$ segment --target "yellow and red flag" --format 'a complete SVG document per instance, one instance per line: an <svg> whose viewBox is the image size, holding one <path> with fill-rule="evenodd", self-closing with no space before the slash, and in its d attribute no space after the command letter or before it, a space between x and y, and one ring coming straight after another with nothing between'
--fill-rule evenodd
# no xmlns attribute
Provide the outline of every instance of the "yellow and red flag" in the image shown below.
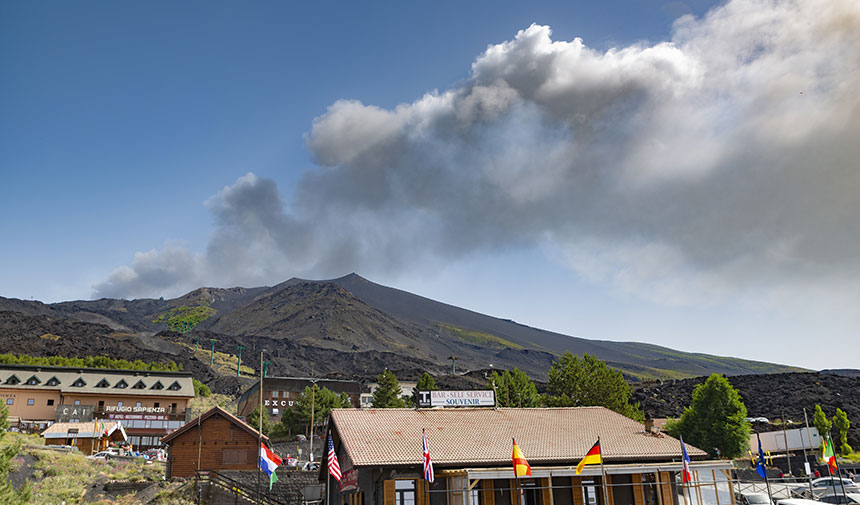
<svg viewBox="0 0 860 505"><path fill-rule="evenodd" d="M531 468L523 453L519 448L515 440L513 440L513 452L512 456L514 472L516 477L523 476L531 476Z"/></svg>
<svg viewBox="0 0 860 505"><path fill-rule="evenodd" d="M599 464L602 462L601 455L600 444L599 439L586 454L582 460L578 464L576 468L576 474L579 475L585 465L590 464Z"/></svg>

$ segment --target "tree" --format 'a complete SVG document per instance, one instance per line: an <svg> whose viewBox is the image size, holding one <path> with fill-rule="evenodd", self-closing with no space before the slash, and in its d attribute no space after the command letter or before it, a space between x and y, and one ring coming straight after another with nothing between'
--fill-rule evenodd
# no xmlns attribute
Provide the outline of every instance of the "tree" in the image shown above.
<svg viewBox="0 0 860 505"><path fill-rule="evenodd" d="M401 408L405 407L405 401L401 398L402 392L399 383L395 375L390 371L386 369L377 376L377 387L373 393L371 405L375 408Z"/></svg>
<svg viewBox="0 0 860 505"><path fill-rule="evenodd" d="M429 373L425 371L418 381L412 392L412 396L404 398L411 408L418 405L418 397L419 391L432 391L437 389L434 378Z"/></svg>
<svg viewBox="0 0 860 505"><path fill-rule="evenodd" d="M202 382L198 380L193 378L192 380L196 398L197 397L207 397L211 396L211 390L207 385Z"/></svg>
<svg viewBox="0 0 860 505"><path fill-rule="evenodd" d="M831 422L823 411L820 405L816 405L814 414L813 419L813 424L816 428L823 439L825 439L830 432L832 427L832 423Z"/></svg>
<svg viewBox="0 0 860 505"><path fill-rule="evenodd" d="M839 453L845 455L853 452L851 447L847 441L847 433L850 426L850 422L845 412L839 408L836 409L836 414L833 418L833 424L839 433Z"/></svg>
<svg viewBox="0 0 860 505"><path fill-rule="evenodd" d="M3 443L3 438L10 435L7 432L9 425L7 420L8 408L4 405L0 404L0 446L3 446L0 450L0 503L7 505L25 505L31 500L32 488L30 484L26 483L21 489L16 491L14 487L8 479L9 474L13 468L13 464L12 459L21 451L21 444L20 440L16 440L8 445Z"/></svg>
<svg viewBox="0 0 860 505"><path fill-rule="evenodd" d="M728 459L739 457L749 449L749 424L745 421L747 410L738 392L725 377L713 373L704 383L697 386L693 391L691 405L685 409L679 421L669 426L669 434L675 436L682 435L687 442L708 452L711 457L720 457Z"/></svg>
<svg viewBox="0 0 860 505"><path fill-rule="evenodd" d="M489 386L494 389L497 397L496 404L503 407L524 407L528 408L540 406L541 400L540 396L534 383L525 373L517 368L512 371L505 371L501 374L495 371L492 374L489 379Z"/></svg>
<svg viewBox="0 0 860 505"><path fill-rule="evenodd" d="M644 421L644 415L637 404L630 404L632 390L623 377L621 371L609 368L605 362L589 354L584 354L582 360L568 351L558 361L554 361L548 373L549 379L546 393L543 398L546 405L552 407L603 406L637 421Z"/></svg>
<svg viewBox="0 0 860 505"><path fill-rule="evenodd" d="M256 430L260 428L260 408L258 405L247 417L246 423ZM269 416L267 412L262 418L262 433L267 436L271 430L273 425Z"/></svg>
<svg viewBox="0 0 860 505"><path fill-rule="evenodd" d="M295 420L306 425L310 422L312 417L316 426L324 424L327 420L332 408L348 408L352 407L348 397L345 393L336 393L325 387L321 387L314 384L312 388L307 386L297 399L294 407L297 414Z"/></svg>

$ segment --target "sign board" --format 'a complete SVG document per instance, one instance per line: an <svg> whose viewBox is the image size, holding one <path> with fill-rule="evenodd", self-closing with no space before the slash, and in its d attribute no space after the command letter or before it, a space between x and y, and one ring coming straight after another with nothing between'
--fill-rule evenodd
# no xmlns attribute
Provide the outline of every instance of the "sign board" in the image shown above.
<svg viewBox="0 0 860 505"><path fill-rule="evenodd" d="M353 468L342 473L342 477L338 485L338 489L340 493L343 493L358 490L358 474L357 470Z"/></svg>
<svg viewBox="0 0 860 505"><path fill-rule="evenodd" d="M166 407L160 407L128 406L105 406L104 408L105 412L109 412L144 413L166 413Z"/></svg>
<svg viewBox="0 0 860 505"><path fill-rule="evenodd" d="M784 432L782 430L760 433L763 451L782 452L786 452L786 442L788 442L788 451L807 449L808 450L821 448L821 439L817 429L815 427L805 428L799 428L791 429ZM750 438L750 450L757 455L758 447L758 442L754 433Z"/></svg>
<svg viewBox="0 0 860 505"><path fill-rule="evenodd" d="M168 420L168 416L164 415L137 414L136 414L108 414L108 419L115 420Z"/></svg>
<svg viewBox="0 0 860 505"><path fill-rule="evenodd" d="M57 407L56 414L56 422L68 422L72 419L75 419L79 422L90 422L93 418L93 405L62 405L62 404Z"/></svg>
<svg viewBox="0 0 860 505"><path fill-rule="evenodd" d="M418 391L418 407L495 407L495 402L494 391L490 390L476 390L472 391Z"/></svg>

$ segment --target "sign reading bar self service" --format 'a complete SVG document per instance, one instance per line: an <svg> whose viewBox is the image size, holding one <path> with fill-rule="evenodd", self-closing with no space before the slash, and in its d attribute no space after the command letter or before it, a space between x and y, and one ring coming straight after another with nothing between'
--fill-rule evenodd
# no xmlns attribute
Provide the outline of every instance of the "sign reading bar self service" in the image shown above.
<svg viewBox="0 0 860 505"><path fill-rule="evenodd" d="M418 391L418 407L495 407L494 391L490 390L477 390L475 391Z"/></svg>

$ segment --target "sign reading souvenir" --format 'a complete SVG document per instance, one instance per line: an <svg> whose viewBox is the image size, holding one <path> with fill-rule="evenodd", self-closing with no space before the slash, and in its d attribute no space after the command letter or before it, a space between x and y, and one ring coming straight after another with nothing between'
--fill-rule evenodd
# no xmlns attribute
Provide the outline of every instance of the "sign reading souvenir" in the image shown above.
<svg viewBox="0 0 860 505"><path fill-rule="evenodd" d="M477 390L473 391L418 391L418 407L495 407L495 401L494 392L491 390Z"/></svg>

